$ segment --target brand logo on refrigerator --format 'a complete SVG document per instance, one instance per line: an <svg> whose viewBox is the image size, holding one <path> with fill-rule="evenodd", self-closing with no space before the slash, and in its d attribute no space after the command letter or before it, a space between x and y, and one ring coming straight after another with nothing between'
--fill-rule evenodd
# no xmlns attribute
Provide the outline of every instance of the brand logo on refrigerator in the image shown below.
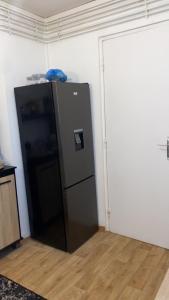
<svg viewBox="0 0 169 300"><path fill-rule="evenodd" d="M78 96L78 92L76 91L74 91L73 94L74 96Z"/></svg>

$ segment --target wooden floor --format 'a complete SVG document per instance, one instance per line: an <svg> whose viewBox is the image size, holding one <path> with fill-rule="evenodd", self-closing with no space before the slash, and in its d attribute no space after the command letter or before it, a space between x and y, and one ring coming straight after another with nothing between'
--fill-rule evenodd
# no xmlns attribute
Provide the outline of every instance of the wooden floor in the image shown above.
<svg viewBox="0 0 169 300"><path fill-rule="evenodd" d="M6 257L0 259L0 273L12 279L48 299L55 300L116 300L133 300L137 299L142 300L148 300L155 299L155 296L162 282L166 272L169 267L169 251L162 248L151 245L107 232L99 232L82 247L72 255L54 249L29 239L23 242L23 246L7 255Z"/></svg>

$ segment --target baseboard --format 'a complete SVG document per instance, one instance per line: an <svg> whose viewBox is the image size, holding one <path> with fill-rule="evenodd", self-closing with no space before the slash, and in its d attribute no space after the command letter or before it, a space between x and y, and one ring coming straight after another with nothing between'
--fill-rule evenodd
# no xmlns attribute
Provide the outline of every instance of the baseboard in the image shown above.
<svg viewBox="0 0 169 300"><path fill-rule="evenodd" d="M104 226L99 226L99 230L97 231L101 232L105 232L106 230Z"/></svg>

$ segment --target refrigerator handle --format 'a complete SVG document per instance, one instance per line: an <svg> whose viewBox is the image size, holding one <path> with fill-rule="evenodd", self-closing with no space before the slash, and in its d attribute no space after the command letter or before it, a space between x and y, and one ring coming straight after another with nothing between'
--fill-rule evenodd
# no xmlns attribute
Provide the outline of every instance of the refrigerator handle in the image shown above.
<svg viewBox="0 0 169 300"><path fill-rule="evenodd" d="M76 151L80 151L80 150L84 149L84 134L83 129L77 129L73 131L75 132L74 133L75 149Z"/></svg>

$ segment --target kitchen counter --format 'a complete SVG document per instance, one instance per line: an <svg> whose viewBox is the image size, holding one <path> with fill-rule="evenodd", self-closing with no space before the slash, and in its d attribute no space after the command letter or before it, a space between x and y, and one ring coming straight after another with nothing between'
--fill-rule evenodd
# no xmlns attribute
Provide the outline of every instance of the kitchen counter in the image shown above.
<svg viewBox="0 0 169 300"><path fill-rule="evenodd" d="M2 169L0 169L0 177L4 177L10 175L12 175L13 174L15 169L17 168L13 166L6 166Z"/></svg>

